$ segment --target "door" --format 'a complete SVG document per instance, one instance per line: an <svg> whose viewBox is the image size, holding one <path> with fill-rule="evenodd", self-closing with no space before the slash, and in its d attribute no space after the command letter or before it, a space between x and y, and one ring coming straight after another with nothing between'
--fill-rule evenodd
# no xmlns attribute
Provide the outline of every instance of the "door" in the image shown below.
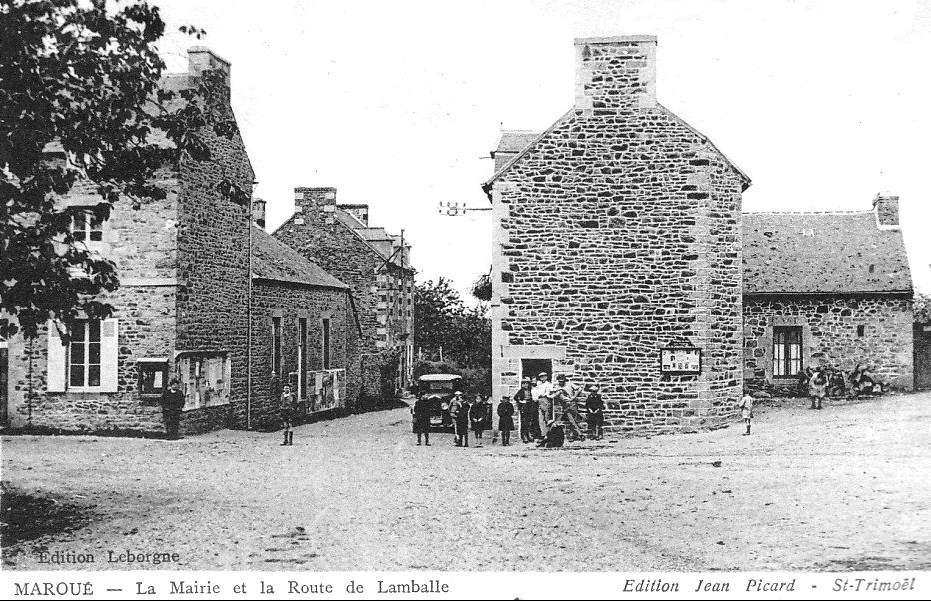
<svg viewBox="0 0 931 602"><path fill-rule="evenodd" d="M915 390L927 390L931 389L931 324L915 324L913 344L914 352L914 366Z"/></svg>

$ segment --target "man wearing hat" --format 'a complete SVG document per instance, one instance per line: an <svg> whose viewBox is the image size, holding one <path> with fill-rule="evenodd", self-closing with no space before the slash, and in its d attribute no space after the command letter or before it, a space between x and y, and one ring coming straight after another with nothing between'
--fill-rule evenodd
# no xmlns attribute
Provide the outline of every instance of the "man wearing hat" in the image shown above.
<svg viewBox="0 0 931 602"><path fill-rule="evenodd" d="M457 390L450 402L449 407L449 413L454 429L454 441L456 446L461 446L463 441L462 434L459 426L460 422L458 418L460 411L465 411L467 416L468 409L463 410L464 401L462 392ZM467 430L465 435L467 438Z"/></svg>
<svg viewBox="0 0 931 602"><path fill-rule="evenodd" d="M536 439L542 438L539 427L538 416L538 404L533 400L531 392L532 383L529 377L522 378L521 388L513 397L514 401L517 405L520 424L520 434L522 442L528 443Z"/></svg>
<svg viewBox="0 0 931 602"><path fill-rule="evenodd" d="M570 440L580 439L584 441L585 438L578 423L581 417L578 410L578 399L579 391L577 387L569 381L565 374L559 374L557 377L557 386L554 392L554 398L559 405L562 414L563 422L566 426L567 434Z"/></svg>
<svg viewBox="0 0 931 602"><path fill-rule="evenodd" d="M547 424L552 417L553 410L552 401L553 387L549 380L549 375L545 372L541 372L537 377L537 383L531 390L531 394L533 401L538 405L538 421L541 438L545 438L548 428Z"/></svg>
<svg viewBox="0 0 931 602"><path fill-rule="evenodd" d="M163 415L165 423L166 433L166 438L170 440L175 440L179 439L178 433L181 413L185 402L185 398L184 394L180 389L180 384L178 378L172 378L163 394L162 403Z"/></svg>

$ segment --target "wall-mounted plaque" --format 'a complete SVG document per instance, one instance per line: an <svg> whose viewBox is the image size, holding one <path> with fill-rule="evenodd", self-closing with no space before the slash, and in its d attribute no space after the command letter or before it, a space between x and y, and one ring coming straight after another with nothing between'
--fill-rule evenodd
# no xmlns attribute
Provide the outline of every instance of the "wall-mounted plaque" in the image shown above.
<svg viewBox="0 0 931 602"><path fill-rule="evenodd" d="M664 374L699 374L701 371L701 349L692 347L671 347L661 349L661 372Z"/></svg>

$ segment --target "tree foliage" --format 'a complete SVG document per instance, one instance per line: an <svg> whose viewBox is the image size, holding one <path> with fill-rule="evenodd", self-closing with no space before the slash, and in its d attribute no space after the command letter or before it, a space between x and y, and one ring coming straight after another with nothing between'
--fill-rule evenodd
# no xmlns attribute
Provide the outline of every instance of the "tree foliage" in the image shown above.
<svg viewBox="0 0 931 602"><path fill-rule="evenodd" d="M491 350L491 328L487 305L481 304L467 309L459 294L446 279L441 277L435 283L431 280L415 285L414 308L417 344L424 349L432 352L437 350L442 346L445 359L464 367L490 366Z"/></svg>
<svg viewBox="0 0 931 602"><path fill-rule="evenodd" d="M228 104L228 89L221 73L206 71L196 87L175 92L158 87L166 67L155 45L166 29L157 9L144 1L0 0L0 226L4 230L0 250L0 309L14 318L0 335L7 336L19 329L29 338L49 319L67 323L82 311L92 318L107 317L113 310L99 295L117 289L119 282L114 264L90 250L70 232L75 212L56 202L78 184L87 185L99 198L97 205L83 210L99 221L108 218L112 203L125 196L140 200L164 198L166 192L152 179L157 170L184 160L207 161L212 155L203 135L209 129L228 138L237 133ZM228 179L216 183L217 191L237 202L247 202L249 195ZM186 25L181 30L200 38L205 32Z"/></svg>
<svg viewBox="0 0 931 602"><path fill-rule="evenodd" d="M931 295L924 293L915 293L913 305L914 317L914 322L919 323L931 323Z"/></svg>

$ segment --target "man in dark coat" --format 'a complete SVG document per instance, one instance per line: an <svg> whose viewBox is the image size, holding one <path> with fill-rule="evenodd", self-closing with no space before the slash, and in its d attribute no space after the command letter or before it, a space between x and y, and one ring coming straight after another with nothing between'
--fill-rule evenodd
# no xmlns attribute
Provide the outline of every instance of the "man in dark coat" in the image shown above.
<svg viewBox="0 0 931 602"><path fill-rule="evenodd" d="M466 398L463 398L455 419L457 437L458 441L457 445L463 447L468 447L471 405Z"/></svg>
<svg viewBox="0 0 931 602"><path fill-rule="evenodd" d="M514 430L514 423L513 418L514 412L514 408L509 398L505 394L498 405L497 412L499 419L499 430L501 434L503 446L509 445L510 435L511 431Z"/></svg>
<svg viewBox="0 0 931 602"><path fill-rule="evenodd" d="M417 446L421 445L421 437L423 436L425 446L430 446L429 440L430 420L431 422L430 402L422 397L418 397L412 409L413 419L413 431L417 436Z"/></svg>
<svg viewBox="0 0 931 602"><path fill-rule="evenodd" d="M165 422L166 434L166 438L170 440L176 440L180 438L178 434L181 412L185 402L185 398L184 394L180 389L180 384L178 378L172 378L167 388L163 394L162 402L163 416Z"/></svg>
<svg viewBox="0 0 931 602"><path fill-rule="evenodd" d="M513 400L517 405L520 424L520 434L522 442L526 443L543 438L539 427L538 414L538 406L537 402L533 400L531 392L532 383L530 377L525 377L522 381L521 388L514 396Z"/></svg>

